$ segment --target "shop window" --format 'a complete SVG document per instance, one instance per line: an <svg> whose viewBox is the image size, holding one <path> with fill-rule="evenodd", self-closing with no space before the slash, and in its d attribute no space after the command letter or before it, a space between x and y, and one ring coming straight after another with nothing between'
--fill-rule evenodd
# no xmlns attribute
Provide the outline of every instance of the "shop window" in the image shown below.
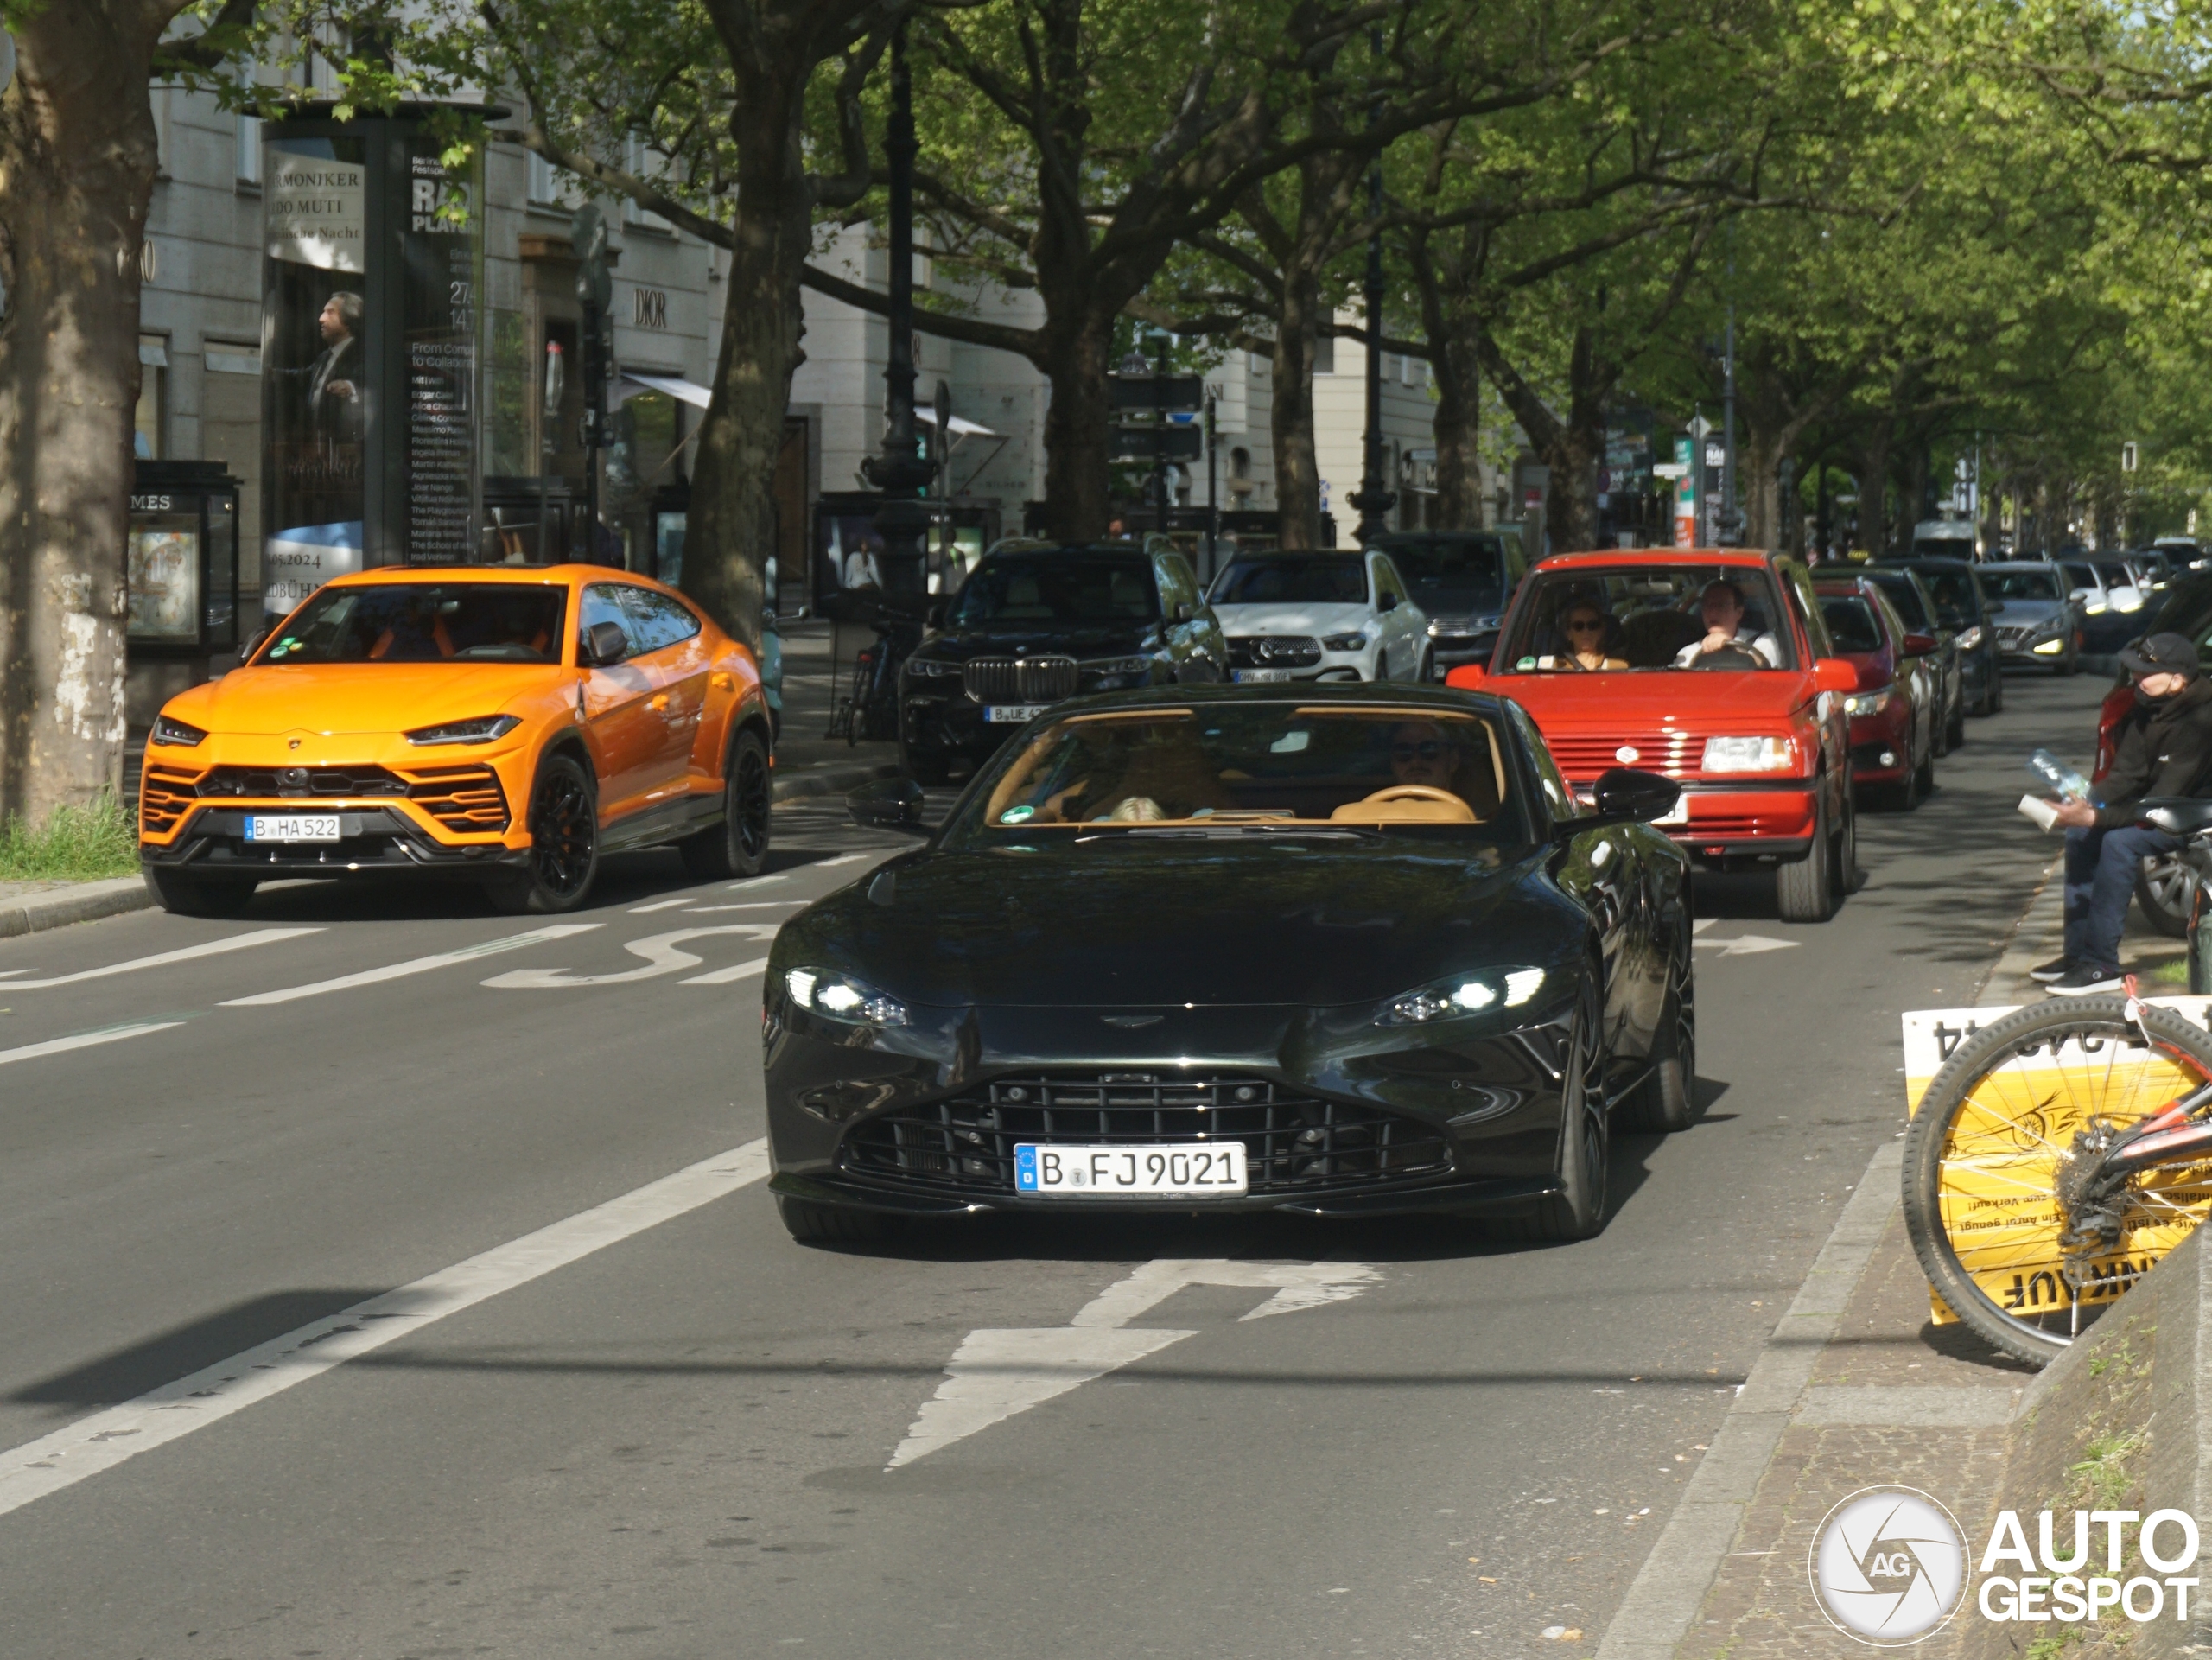
<svg viewBox="0 0 2212 1660"><path fill-rule="evenodd" d="M262 123L259 117L240 112L236 118L234 149L234 177L238 184L258 189L262 180Z"/></svg>

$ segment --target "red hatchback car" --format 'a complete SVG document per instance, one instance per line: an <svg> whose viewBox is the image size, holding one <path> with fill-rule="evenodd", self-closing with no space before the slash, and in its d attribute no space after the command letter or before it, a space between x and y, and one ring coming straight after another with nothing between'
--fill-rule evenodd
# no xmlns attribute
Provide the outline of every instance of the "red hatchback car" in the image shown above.
<svg viewBox="0 0 2212 1660"><path fill-rule="evenodd" d="M1857 688L1847 699L1854 783L1861 789L1880 788L1904 811L1913 811L1933 785L1941 684L1936 655L1941 647L1933 635L1910 632L1878 583L1863 576L1824 576L1815 584L1823 618L1840 655L1853 664L1859 675Z"/></svg>
<svg viewBox="0 0 2212 1660"><path fill-rule="evenodd" d="M1792 920L1826 920L1846 890L1855 864L1855 825L1846 698L1858 689L1859 671L1836 654L1804 566L1792 559L1750 550L1632 550L1562 554L1541 561L1519 588L1490 664L1453 670L1446 684L1505 693L1529 709L1567 780L1586 794L1605 769L1621 765L1662 773L1685 786L1675 814L1657 822L1707 868L1772 868L1780 915Z"/></svg>

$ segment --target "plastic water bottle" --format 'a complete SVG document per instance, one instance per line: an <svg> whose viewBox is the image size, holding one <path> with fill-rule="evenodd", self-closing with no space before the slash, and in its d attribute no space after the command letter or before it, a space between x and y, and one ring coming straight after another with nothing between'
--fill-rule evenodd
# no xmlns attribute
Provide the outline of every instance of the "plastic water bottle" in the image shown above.
<svg viewBox="0 0 2212 1660"><path fill-rule="evenodd" d="M2038 748L2027 763L2028 769L2062 800L2087 800L2091 787L2088 780L2062 761L2046 748Z"/></svg>

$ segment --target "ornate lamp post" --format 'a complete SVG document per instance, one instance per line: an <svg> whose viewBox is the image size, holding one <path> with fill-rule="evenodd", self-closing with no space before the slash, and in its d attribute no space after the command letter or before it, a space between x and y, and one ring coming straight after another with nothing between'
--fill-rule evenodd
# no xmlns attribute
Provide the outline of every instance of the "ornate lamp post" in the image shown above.
<svg viewBox="0 0 2212 1660"><path fill-rule="evenodd" d="M1360 513L1354 535L1363 547L1389 531L1387 514L1396 501L1396 493L1388 488L1384 474L1381 378L1384 271L1382 236L1379 227L1383 201L1382 167L1379 154L1371 169L1369 185L1370 215L1378 226L1369 238L1363 300L1367 336L1365 366L1365 411L1362 480L1359 492L1348 498L1348 504ZM1370 38L1376 57L1379 60L1382 46L1379 29ZM1370 124L1380 117L1379 103L1370 113Z"/></svg>
<svg viewBox="0 0 2212 1660"><path fill-rule="evenodd" d="M880 454L862 463L867 478L886 498L873 521L885 544L880 567L887 595L926 595L925 562L920 541L929 517L918 497L932 478L932 464L920 452L915 423L914 391L917 378L912 354L912 175L918 148L902 25L893 43L893 106L887 130L886 149L889 167L889 349L886 370L887 423Z"/></svg>

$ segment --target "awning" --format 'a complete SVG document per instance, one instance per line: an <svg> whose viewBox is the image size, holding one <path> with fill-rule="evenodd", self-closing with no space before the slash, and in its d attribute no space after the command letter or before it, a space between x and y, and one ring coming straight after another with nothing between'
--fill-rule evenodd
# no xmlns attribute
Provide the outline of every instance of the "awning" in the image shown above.
<svg viewBox="0 0 2212 1660"><path fill-rule="evenodd" d="M709 390L683 378L626 369L622 373L616 390L616 404L620 404L642 392L656 392L669 396L700 409L707 409L712 398Z"/></svg>

